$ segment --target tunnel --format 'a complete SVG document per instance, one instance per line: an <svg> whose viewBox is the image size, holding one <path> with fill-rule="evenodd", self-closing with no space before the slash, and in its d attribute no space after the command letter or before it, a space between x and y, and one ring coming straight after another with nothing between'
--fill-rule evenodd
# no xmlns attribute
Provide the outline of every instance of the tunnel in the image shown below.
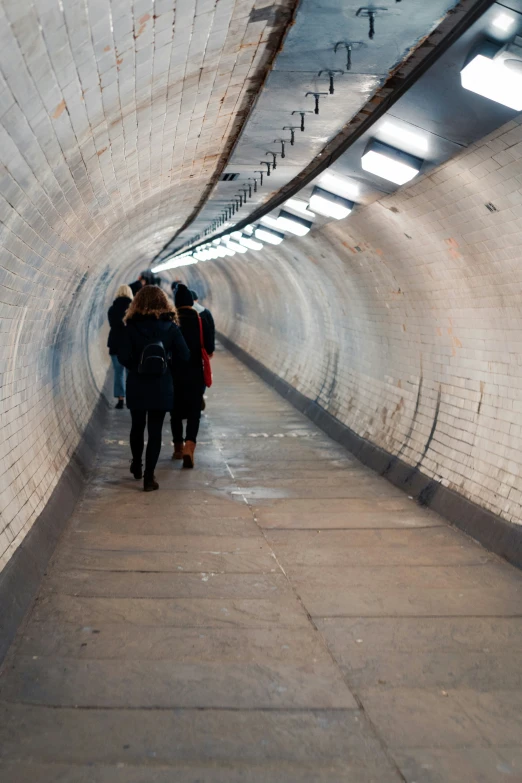
<svg viewBox="0 0 522 783"><path fill-rule="evenodd" d="M522 780L522 0L506 0L259 0L2 0L0 38L0 326L0 780L15 783L493 783ZM167 405L155 475L160 491L150 493L131 463L131 378L142 373L144 351L127 373L126 409L116 405L107 313L120 287L131 284L135 293L128 316L144 293L163 291L175 333L183 334L183 309L202 325L204 308L213 314L216 340L195 448L193 466L176 458Z"/></svg>

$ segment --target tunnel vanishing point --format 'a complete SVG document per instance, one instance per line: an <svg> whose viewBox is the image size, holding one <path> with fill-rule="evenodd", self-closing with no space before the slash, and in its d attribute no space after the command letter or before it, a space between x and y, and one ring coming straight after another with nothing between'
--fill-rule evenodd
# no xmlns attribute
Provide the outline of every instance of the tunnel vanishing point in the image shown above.
<svg viewBox="0 0 522 783"><path fill-rule="evenodd" d="M0 781L19 783L490 783L522 781L522 197L522 0L263 0L1 0L0 42ZM145 269L169 295L173 281L184 282L214 314L218 340L193 471L173 462L168 416L156 474L161 491L145 495L129 473L129 410L114 410L106 312L119 286L133 282Z"/></svg>

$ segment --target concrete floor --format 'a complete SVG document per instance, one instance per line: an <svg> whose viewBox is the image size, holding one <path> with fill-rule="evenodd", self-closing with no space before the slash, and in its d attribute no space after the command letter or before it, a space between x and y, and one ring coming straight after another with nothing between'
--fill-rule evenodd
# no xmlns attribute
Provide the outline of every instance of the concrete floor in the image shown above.
<svg viewBox="0 0 522 783"><path fill-rule="evenodd" d="M128 412L113 411L96 472L57 550L36 603L7 660L0 690L0 778L11 783L208 783L475 783L522 780L522 576L365 468L323 434L231 356L220 351L214 363L216 376L197 451L197 470L184 471L170 461L170 437L166 426L163 454L156 473L162 490L146 495L128 473Z"/></svg>

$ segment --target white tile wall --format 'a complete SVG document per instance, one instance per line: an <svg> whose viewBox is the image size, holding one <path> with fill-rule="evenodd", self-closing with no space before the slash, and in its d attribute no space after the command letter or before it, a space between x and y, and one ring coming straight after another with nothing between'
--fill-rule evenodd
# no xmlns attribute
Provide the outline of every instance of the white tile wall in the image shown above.
<svg viewBox="0 0 522 783"><path fill-rule="evenodd" d="M361 435L513 523L522 522L522 124L520 119L509 123L420 181L300 240L288 240L276 248L187 268L192 283L206 292L220 329L248 352ZM433 437L429 442L440 394L440 408ZM484 204L492 202L498 211L490 213Z"/></svg>
<svg viewBox="0 0 522 783"><path fill-rule="evenodd" d="M5 565L44 507L79 440L98 397L106 370L106 351L96 335L105 317L108 294L144 265L194 210L222 154L227 152L244 117L246 89L254 87L264 77L269 56L266 24L248 22L255 0L61 0L4 0L0 9L0 567ZM293 0L277 0L277 5L292 5Z"/></svg>

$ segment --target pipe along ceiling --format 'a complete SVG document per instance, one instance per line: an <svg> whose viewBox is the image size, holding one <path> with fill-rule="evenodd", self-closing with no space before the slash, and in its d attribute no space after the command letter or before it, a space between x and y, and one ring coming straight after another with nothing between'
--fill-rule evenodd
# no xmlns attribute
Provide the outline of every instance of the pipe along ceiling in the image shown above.
<svg viewBox="0 0 522 783"><path fill-rule="evenodd" d="M272 153L265 170L224 175L225 184L219 186L193 225L201 230L180 248L179 241L189 230L174 239L178 249L174 250L170 242L155 259L157 271L233 254L248 235L256 233L258 240L277 244L287 236L302 235L314 226L324 225L326 219L343 219L358 205L364 205L426 173L503 123L512 112L520 109L517 93L522 80L522 65L517 72L517 63L522 63L518 33L522 33L519 2L508 5L493 3L482 14L478 5L470 8L469 18L460 20L467 28L429 68L417 78L401 97L396 98L389 109L378 114L363 133L355 133L353 141L348 137L340 149L327 160L312 159L320 173L315 177L313 167L303 183L297 175L290 186L292 197L286 200L273 190L268 195L261 193L260 181L270 189L267 174L274 174L274 164L286 169L278 176L278 185L284 189L293 172L285 160L305 127L306 114L300 112L301 125L291 127L292 134L279 153ZM334 100L344 109L346 94L335 96L334 80L351 74L356 48L341 41L334 46L333 54L342 49L349 54L348 72L323 69L330 82L329 96L332 116ZM477 95L488 97L493 105L484 112ZM395 17L386 17L389 32L393 32ZM307 94L313 96L318 114L320 97L317 92ZM219 211L219 216L208 225L208 215ZM225 193L238 190L236 194L226 203ZM345 116L336 122L339 128L350 119ZM256 159L256 149L249 149L250 156ZM259 242L249 250L260 252ZM241 159L236 147L233 158ZM231 175L238 178L232 185L229 179ZM345 84L346 91L354 90L353 86Z"/></svg>

